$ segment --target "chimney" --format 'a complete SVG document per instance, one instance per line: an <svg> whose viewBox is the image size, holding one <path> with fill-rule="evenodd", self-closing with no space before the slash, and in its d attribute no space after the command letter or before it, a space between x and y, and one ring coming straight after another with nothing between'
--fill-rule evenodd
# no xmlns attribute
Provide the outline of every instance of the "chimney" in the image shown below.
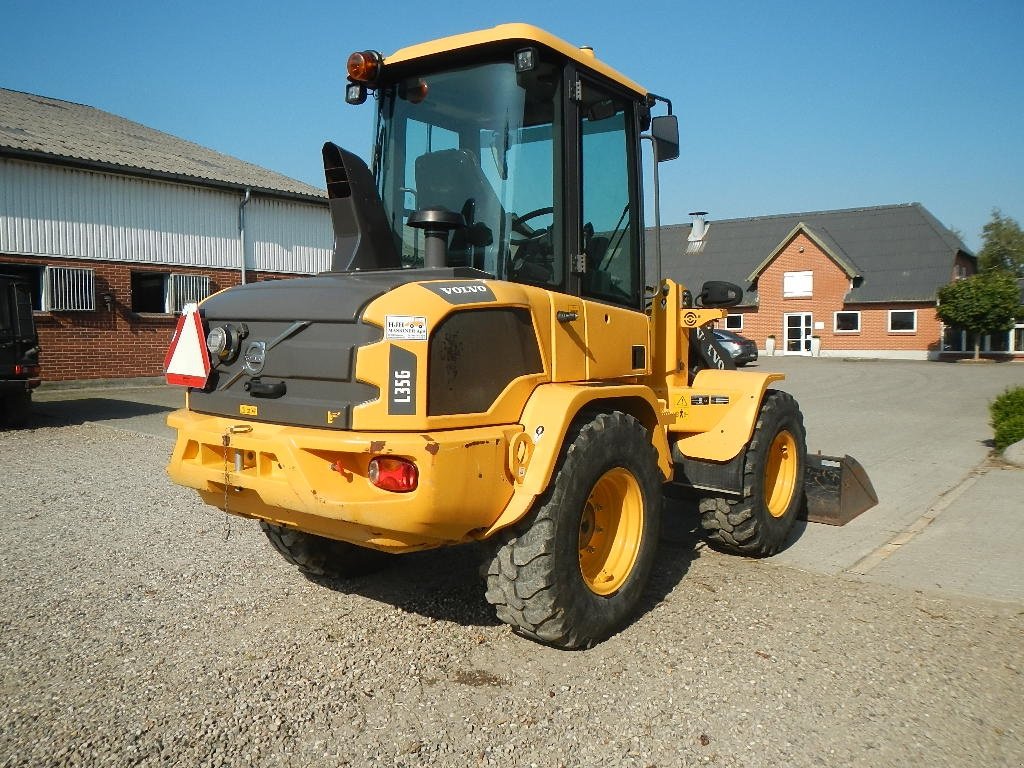
<svg viewBox="0 0 1024 768"><path fill-rule="evenodd" d="M689 214L693 218L692 227L687 239L689 243L699 243L704 239L709 229L709 225L705 221L706 211L696 211Z"/></svg>

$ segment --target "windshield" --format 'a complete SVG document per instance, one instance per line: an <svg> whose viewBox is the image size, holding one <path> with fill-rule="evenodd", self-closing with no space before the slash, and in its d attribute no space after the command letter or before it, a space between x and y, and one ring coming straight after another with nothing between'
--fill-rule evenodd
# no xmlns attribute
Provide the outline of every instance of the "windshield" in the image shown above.
<svg viewBox="0 0 1024 768"><path fill-rule="evenodd" d="M497 277L549 285L562 284L562 264L555 257L554 222L562 217L555 203L554 156L557 96L560 73L554 66L542 64L531 72L517 74L512 63L502 61L405 79L382 89L375 169L384 206L405 267L424 264L424 232L406 224L411 211L439 207L462 215L463 223L449 235L448 265L479 268Z"/></svg>

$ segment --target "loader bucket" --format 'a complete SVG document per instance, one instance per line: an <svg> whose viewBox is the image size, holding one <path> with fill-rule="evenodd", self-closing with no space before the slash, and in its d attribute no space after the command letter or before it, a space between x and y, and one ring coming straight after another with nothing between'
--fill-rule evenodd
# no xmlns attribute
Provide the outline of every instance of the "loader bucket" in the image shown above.
<svg viewBox="0 0 1024 768"><path fill-rule="evenodd" d="M827 456L819 454L807 454L806 461L805 482L806 504L805 517L808 521L833 525L844 525L858 515L876 505L878 501L877 495L863 467L853 458L848 455L841 457Z"/></svg>

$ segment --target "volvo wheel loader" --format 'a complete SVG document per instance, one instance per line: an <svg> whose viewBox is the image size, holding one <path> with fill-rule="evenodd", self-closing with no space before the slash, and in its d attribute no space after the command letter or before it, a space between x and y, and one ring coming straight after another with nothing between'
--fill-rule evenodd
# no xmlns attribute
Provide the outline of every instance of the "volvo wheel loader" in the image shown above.
<svg viewBox="0 0 1024 768"><path fill-rule="evenodd" d="M252 283L217 293L183 315L168 355L168 380L189 386L185 408L168 416L178 435L168 469L171 477L226 513L257 519L279 554L312 577L351 577L379 567L396 554L470 542L489 543L485 594L500 619L525 636L562 648L587 648L629 620L648 579L659 534L661 498L667 483L698 490L703 525L719 548L750 556L775 554L791 531L804 495L805 433L799 406L789 394L772 388L780 374L736 371L709 331L743 293L729 283L708 283L695 292L667 278L645 288L645 255L660 273L660 254L644 254L643 157L664 161L678 156L678 128L669 103L581 49L529 25L512 24L408 47L389 56L362 51L349 58L346 101L376 103L376 129L371 164L329 142L322 148L336 244L330 271L311 277Z"/></svg>

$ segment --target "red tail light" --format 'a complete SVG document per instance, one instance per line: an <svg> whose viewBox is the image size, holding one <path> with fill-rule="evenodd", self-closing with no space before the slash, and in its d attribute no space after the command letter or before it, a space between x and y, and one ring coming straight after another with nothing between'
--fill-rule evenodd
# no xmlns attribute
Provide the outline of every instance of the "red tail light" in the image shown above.
<svg viewBox="0 0 1024 768"><path fill-rule="evenodd" d="M370 461L368 469L368 476L372 484L384 490L401 493L414 491L418 484L418 470L415 464L407 459L388 457L377 457Z"/></svg>

